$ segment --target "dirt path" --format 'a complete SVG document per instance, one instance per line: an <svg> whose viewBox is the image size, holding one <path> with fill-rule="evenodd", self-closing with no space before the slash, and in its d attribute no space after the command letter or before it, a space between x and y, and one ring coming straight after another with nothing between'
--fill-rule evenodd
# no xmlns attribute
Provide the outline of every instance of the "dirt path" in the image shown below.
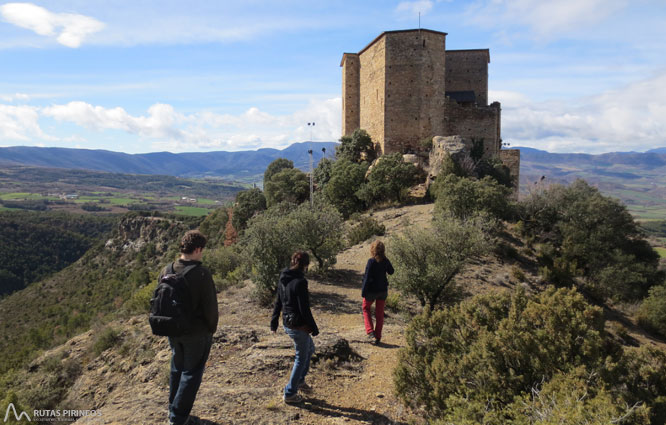
<svg viewBox="0 0 666 425"><path fill-rule="evenodd" d="M403 346L406 321L401 315L387 311L381 346L373 345L366 339L361 311L360 287L371 240L339 253L334 269L326 277L309 279L313 312L322 333L314 339L319 351L342 339L347 341L356 358L344 362L322 359L312 365L308 380L314 391L305 395L305 402L293 406L282 403L282 392L290 374L294 355L292 342L282 330L273 335L269 328L271 309L261 308L248 301L252 285L230 289L218 295L220 321L200 390L192 414L200 418L203 424L405 424L416 418L404 408L394 395L392 376L399 348ZM98 407L102 416L82 418L76 423L133 424L166 424L169 350L164 339L153 339L143 317L137 317L120 325L126 330L122 337L131 338L155 352L138 364L119 350L109 350L91 364L72 392L72 402L77 399L84 408ZM431 216L432 204L388 210L374 214L387 228L386 239L406 221L427 226ZM123 373L110 374L112 368Z"/></svg>

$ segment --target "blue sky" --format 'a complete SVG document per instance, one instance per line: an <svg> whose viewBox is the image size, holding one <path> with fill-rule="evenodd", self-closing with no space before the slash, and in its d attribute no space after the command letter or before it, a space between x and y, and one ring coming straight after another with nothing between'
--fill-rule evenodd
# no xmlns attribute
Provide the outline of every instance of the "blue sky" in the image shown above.
<svg viewBox="0 0 666 425"><path fill-rule="evenodd" d="M502 138L513 146L527 146L555 152L584 152L639 151L666 146L666 5L663 0L536 0L296 1L176 1L96 0L0 2L0 146L53 146L110 150L134 153L161 151L181 152L281 148L303 140L332 141L341 137L341 53L357 52L383 31L418 28L420 11L422 27L447 33L447 49L490 48L489 100L502 102Z"/></svg>

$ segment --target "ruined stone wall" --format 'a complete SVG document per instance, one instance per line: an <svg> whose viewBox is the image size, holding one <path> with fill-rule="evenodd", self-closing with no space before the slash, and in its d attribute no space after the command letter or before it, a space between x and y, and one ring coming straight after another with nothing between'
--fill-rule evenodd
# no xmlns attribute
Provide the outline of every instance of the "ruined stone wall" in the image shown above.
<svg viewBox="0 0 666 425"><path fill-rule="evenodd" d="M386 86L385 131L382 146L383 153L404 152L418 149L419 140L439 134L444 130L441 118L444 113L445 95L445 71L446 63L445 42L446 34L414 30L389 33L385 34L386 46Z"/></svg>
<svg viewBox="0 0 666 425"><path fill-rule="evenodd" d="M355 129L360 128L360 60L358 54L344 53L342 64L342 135L351 135Z"/></svg>
<svg viewBox="0 0 666 425"><path fill-rule="evenodd" d="M476 50L450 50L446 52L446 91L474 91L476 96L476 101L479 106L488 106L488 73L489 53L488 49L480 49Z"/></svg>
<svg viewBox="0 0 666 425"><path fill-rule="evenodd" d="M503 164L509 168L510 174L514 180L514 189L516 196L518 193L520 177L519 175L520 165L520 150L516 149L503 149L499 151L499 157Z"/></svg>
<svg viewBox="0 0 666 425"><path fill-rule="evenodd" d="M500 137L499 128L501 116L501 109L498 102L493 103L493 105L484 107L469 107L462 106L452 100L448 100L446 106L446 112L443 117L446 128L445 132L443 136L459 135L466 138L470 138L478 139L483 138L484 142L484 158L488 158L499 155L500 145Z"/></svg>
<svg viewBox="0 0 666 425"><path fill-rule="evenodd" d="M385 87L386 75L385 71L386 59L386 38L382 37L359 54L360 62L360 128L366 130L375 143L379 143L382 153L385 133Z"/></svg>

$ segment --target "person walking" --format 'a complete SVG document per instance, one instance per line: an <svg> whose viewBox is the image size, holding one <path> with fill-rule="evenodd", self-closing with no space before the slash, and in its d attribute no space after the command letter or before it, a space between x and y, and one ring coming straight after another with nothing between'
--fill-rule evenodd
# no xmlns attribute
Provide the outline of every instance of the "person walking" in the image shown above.
<svg viewBox="0 0 666 425"><path fill-rule="evenodd" d="M309 371L310 361L315 349L312 336L318 336L319 330L310 310L308 284L304 276L310 262L308 253L303 251L296 251L291 258L290 267L282 271L278 282L277 295L271 320L270 327L274 334L277 330L280 315L282 311L283 327L288 336L293 340L295 351L295 358L289 381L284 388L283 401L288 404L297 403L302 401L299 391L307 391L311 389L304 380Z"/></svg>
<svg viewBox="0 0 666 425"><path fill-rule="evenodd" d="M385 246L381 241L377 240L371 244L370 249L371 257L367 262L363 280L362 290L361 294L363 298L362 308L366 334L370 340L374 340L375 344L380 344L382 335L384 316L385 301L388 295L388 283L387 274L392 275L394 272L393 266L385 254ZM373 323L371 313L372 303L376 303L375 310L375 315L376 323L373 328Z"/></svg>
<svg viewBox="0 0 666 425"><path fill-rule="evenodd" d="M160 274L159 283L172 276L183 278L187 289L185 299L189 307L187 331L176 336L169 335L168 339L172 354L169 385L169 425L179 425L197 423L196 418L189 416L202 380L205 365L209 355L212 343L212 337L217 328L219 317L216 291L211 272L202 265L203 252L207 241L205 236L197 230L186 232L180 243L180 256L177 261L165 267Z"/></svg>

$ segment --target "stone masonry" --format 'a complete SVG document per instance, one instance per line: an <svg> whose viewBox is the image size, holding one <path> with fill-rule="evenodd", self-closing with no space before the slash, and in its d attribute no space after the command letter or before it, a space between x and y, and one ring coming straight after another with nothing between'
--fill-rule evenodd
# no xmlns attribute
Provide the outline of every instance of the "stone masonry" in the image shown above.
<svg viewBox="0 0 666 425"><path fill-rule="evenodd" d="M484 158L512 159L506 164L512 171L512 175L518 176L519 152L512 154L501 154L501 107L499 102L488 103L488 65L490 58L489 49L457 50L446 50L446 33L425 29L385 31L358 53L344 53L341 63L342 71L342 135L350 135L355 129L362 128L369 133L381 154L397 152L405 154L420 151L420 141L437 136L459 136L484 141Z"/></svg>

